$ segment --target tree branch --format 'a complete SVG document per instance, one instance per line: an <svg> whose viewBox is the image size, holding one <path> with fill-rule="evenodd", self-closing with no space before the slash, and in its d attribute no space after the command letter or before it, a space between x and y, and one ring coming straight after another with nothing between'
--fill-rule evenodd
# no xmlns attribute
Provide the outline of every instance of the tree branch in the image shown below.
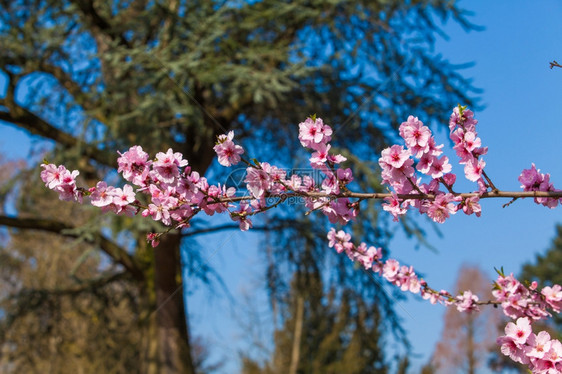
<svg viewBox="0 0 562 374"><path fill-rule="evenodd" d="M96 29L109 37L113 40L117 40L119 44L130 48L130 46L127 40L121 34L114 32L112 25L98 13L94 6L93 0L71 0L71 3L75 4L81 12L84 19L93 29Z"/></svg>
<svg viewBox="0 0 562 374"><path fill-rule="evenodd" d="M182 237L185 237L198 235L214 233L227 230L240 230L239 224L226 224L207 228L197 229L191 230L181 234ZM251 231L269 231L280 230L288 227L288 224L279 224L281 225L269 226L264 225L262 226L253 226Z"/></svg>
<svg viewBox="0 0 562 374"><path fill-rule="evenodd" d="M34 295L39 296L43 295L45 296L49 295L64 296L75 296L83 292L97 289L122 278L126 275L125 271L120 273L114 273L107 276L102 276L84 281L80 284L75 286L62 288L44 289L24 289L17 294L17 297L25 296L27 298L33 298Z"/></svg>
<svg viewBox="0 0 562 374"><path fill-rule="evenodd" d="M557 61L553 60L554 61L550 62L550 69L554 68L552 67L557 67L562 68L562 64L561 66Z"/></svg>
<svg viewBox="0 0 562 374"><path fill-rule="evenodd" d="M36 230L54 233L64 236L74 238L79 237L79 234L71 231L76 228L62 222L48 219L24 218L4 216L0 216L0 225L16 228ZM99 245L102 251L112 258L117 263L121 265L137 280L144 281L144 274L134 260L125 250L109 239L99 233L95 233L93 238L85 241L90 243Z"/></svg>
<svg viewBox="0 0 562 374"><path fill-rule="evenodd" d="M0 100L0 104L5 106L11 111L7 112L0 111L0 121L4 121L24 129L28 131L32 134L41 136L53 140L62 145L68 148L80 146L83 150L83 154L88 157L110 167L117 168L116 156L106 151L100 150L93 146L83 142L71 135L53 126L38 116L12 101L5 100Z"/></svg>
<svg viewBox="0 0 562 374"><path fill-rule="evenodd" d="M314 192L292 191L283 193L266 195L266 198L294 199L299 198L326 198L330 199L347 198L370 199L380 200L386 198L395 196L399 199L404 200L422 200L435 198L435 194L403 194L381 193L365 193L348 191L337 194L328 194L324 192ZM461 193L453 193L454 196L464 198L475 197L477 196L482 199L487 198L511 198L515 199L524 198L562 198L562 190L558 191L502 191L498 190L488 192L481 194L477 192ZM249 195L243 196L216 198L213 202L218 203L234 202L243 201L256 200L255 196Z"/></svg>

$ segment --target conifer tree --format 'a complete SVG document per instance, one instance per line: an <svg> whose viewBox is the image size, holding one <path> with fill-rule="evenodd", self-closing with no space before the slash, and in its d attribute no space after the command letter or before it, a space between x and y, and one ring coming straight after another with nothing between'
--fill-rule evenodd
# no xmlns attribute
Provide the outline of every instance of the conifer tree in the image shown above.
<svg viewBox="0 0 562 374"><path fill-rule="evenodd" d="M114 176L117 152L139 143L153 155L170 147L184 155L194 169L202 173L213 168L215 135L234 129L256 157L276 155L290 166L295 147L286 142L296 125L313 112L339 125L341 145L357 150L358 160L372 160L385 143L386 129L395 129L401 119L413 111L430 122L459 102L468 103L472 86L454 68L431 50L438 31L437 20L453 19L467 28L472 28L457 5L446 0L413 2L391 1L250 1L246 2L202 1L0 0L0 125L15 126L27 132L50 161L81 169L83 183ZM37 244L27 262L42 261L38 253L58 253L63 247L75 252L69 257L78 261L91 249L99 256L90 276L79 281L71 277L72 267L56 269L62 274L69 274L58 287L39 290L50 296L34 307L46 309L50 301L78 286L105 302L96 285L102 278L108 282L103 290L132 289L131 318L138 322L137 358L127 370L148 373L195 373L189 326L185 319L180 267L199 270L198 250L183 232L170 232L155 252L145 244L145 233L164 228L126 218L102 216L90 207L73 208L70 218L38 207L43 194L19 188L38 184L37 157L29 157L28 169L2 185L2 196L16 196L16 214L1 213L0 225L32 235L40 231L47 236ZM30 291L17 280L7 296L2 323L12 321L23 313L18 307ZM11 342L1 348L15 351L28 361L25 344ZM367 166L358 182L378 187L374 175ZM20 260L25 249L13 244L3 255ZM10 269L13 280L24 275L15 268ZM180 250L187 253L188 263L180 264ZM88 361L88 355L78 347L75 354ZM127 347L115 344L116 355ZM90 366L94 368L96 357L90 357ZM52 370L64 372L64 365ZM46 336L55 337L51 329Z"/></svg>

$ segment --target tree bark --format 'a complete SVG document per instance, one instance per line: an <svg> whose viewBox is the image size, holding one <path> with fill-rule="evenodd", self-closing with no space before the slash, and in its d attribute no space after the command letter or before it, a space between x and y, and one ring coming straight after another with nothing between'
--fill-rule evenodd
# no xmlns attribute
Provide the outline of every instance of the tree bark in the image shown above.
<svg viewBox="0 0 562 374"><path fill-rule="evenodd" d="M157 342L157 365L149 365L149 367L157 367L157 374L175 374L179 373L196 374L192 358L187 321L185 314L183 291L181 283L180 242L180 235L173 233L163 236L159 246L154 249L154 284L156 299L156 313L152 321L156 327L153 336ZM148 374L153 374L149 369Z"/></svg>
<svg viewBox="0 0 562 374"><path fill-rule="evenodd" d="M289 370L289 374L297 374L298 365L300 360L300 350L302 335L303 324L304 314L304 299L302 295L297 295L297 307L295 325L294 333L292 350L291 355L291 361Z"/></svg>

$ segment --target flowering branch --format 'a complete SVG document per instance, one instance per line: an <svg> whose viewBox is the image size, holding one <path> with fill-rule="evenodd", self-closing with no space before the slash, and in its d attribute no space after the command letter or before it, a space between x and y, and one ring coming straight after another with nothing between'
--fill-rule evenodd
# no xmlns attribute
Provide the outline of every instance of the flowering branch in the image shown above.
<svg viewBox="0 0 562 374"><path fill-rule="evenodd" d="M449 121L450 137L466 178L476 184L476 191L458 193L454 188L457 178L448 157L443 154L443 144L437 145L430 129L413 115L400 125L399 133L406 145L394 145L383 150L379 162L383 184L388 186L388 193L372 193L354 192L349 187L353 180L352 169L339 167L347 158L330 152L332 128L314 116L299 124L299 139L303 147L311 149L310 166L321 179L308 175L289 174L287 170L268 163L243 159L244 148L234 143L234 132L219 136L214 149L222 166L229 167L242 162L247 165L245 181L246 193L240 195L236 188L209 184L206 178L193 171L181 154L169 149L166 153L158 152L154 160L139 146L134 146L118 157L118 171L124 179L137 187L136 192L129 183L121 187L108 186L103 180L88 189L75 186L79 171L70 171L63 167L44 162L41 177L46 186L58 192L60 200L81 201L87 196L92 204L107 212L130 215L139 213L169 226L168 230L188 228L193 217L202 212L208 215L227 213L244 231L254 227L250 217L277 207L289 199L301 198L309 213L318 211L327 216L330 222L344 225L357 217L360 203L366 199L384 199L382 207L397 220L409 210L415 209L440 224L459 211L469 215L481 216L480 198L512 198L504 207L521 198L531 197L538 204L554 209L562 199L562 190L555 189L550 180L550 175L541 173L534 165L522 171L518 179L524 191L514 192L499 190L484 170L486 163L483 158L488 150L477 135L475 114L465 107L459 106L454 109ZM482 305L501 305L506 315L517 320L517 327L512 323L506 327L506 336L497 339L504 353L516 361L527 364L536 373L553 373L562 371L562 345L541 332L536 336L530 332L531 321L548 317L562 308L562 286L544 287L539 293L536 283L526 288L511 275L506 276L500 271L493 293L496 300L481 301L469 291L457 296L430 288L424 280L418 278L412 267L401 266L394 258L383 262L380 248L352 245L349 234L332 229L328 234L329 245L370 269L404 291L417 293L434 303L456 306L458 310L472 312ZM164 233L148 233L147 238L155 248ZM526 338L514 334L515 330L522 331ZM538 344L542 344L543 354L538 354ZM148 204L140 203L148 198Z"/></svg>

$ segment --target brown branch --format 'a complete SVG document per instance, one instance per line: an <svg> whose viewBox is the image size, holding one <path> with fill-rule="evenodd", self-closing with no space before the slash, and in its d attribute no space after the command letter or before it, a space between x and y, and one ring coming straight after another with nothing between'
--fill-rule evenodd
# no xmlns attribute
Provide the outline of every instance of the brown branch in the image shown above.
<svg viewBox="0 0 562 374"><path fill-rule="evenodd" d="M45 138L53 140L67 148L76 147L82 147L84 155L105 165L116 168L117 166L116 156L106 151L100 150L93 146L83 142L71 135L55 127L38 116L12 101L6 100L0 100L0 105L4 105L11 111L7 112L0 112L0 120L22 128L30 132L31 134L41 136Z"/></svg>
<svg viewBox="0 0 562 374"><path fill-rule="evenodd" d="M345 198L374 199L382 199L395 196L399 199L404 200L416 200L433 199L437 196L433 194L405 194L379 193L363 193L348 191L333 195L327 194L323 192L292 192L277 194L272 194L265 197L268 198L279 198L288 199L297 197L306 198L326 198L330 199ZM487 198L534 198L538 197L549 198L562 198L562 191L492 191L481 194L476 192L466 193L453 193L452 195L459 197L466 198L478 196L482 199ZM256 198L250 195L226 198L219 198L215 199L216 203L234 202L241 201L255 200Z"/></svg>
<svg viewBox="0 0 562 374"><path fill-rule="evenodd" d="M102 33L110 38L119 42L119 44L130 48L128 41L119 33L115 32L111 24L98 13L94 6L94 2L91 0L71 0L71 3L75 4L81 12L84 19L94 30Z"/></svg>
<svg viewBox="0 0 562 374"><path fill-rule="evenodd" d="M0 216L0 225L16 228L36 230L49 232L72 238L78 238L79 234L72 231L75 227L66 224L62 222L48 219L24 218L4 216ZM135 261L125 250L109 239L99 233L95 233L93 238L84 240L90 243L99 245L102 251L112 258L115 262L121 265L137 280L144 281L144 275Z"/></svg>
<svg viewBox="0 0 562 374"><path fill-rule="evenodd" d="M47 289L25 289L17 293L17 297L24 296L28 298L34 295L45 296L49 295L64 296L75 296L81 293L93 290L96 290L108 284L121 279L125 277L126 273L122 272L83 281L78 285L70 287Z"/></svg>
<svg viewBox="0 0 562 374"><path fill-rule="evenodd" d="M557 61L553 60L554 61L550 62L550 69L554 68L552 67L557 67L562 68L562 64L561 66Z"/></svg>

